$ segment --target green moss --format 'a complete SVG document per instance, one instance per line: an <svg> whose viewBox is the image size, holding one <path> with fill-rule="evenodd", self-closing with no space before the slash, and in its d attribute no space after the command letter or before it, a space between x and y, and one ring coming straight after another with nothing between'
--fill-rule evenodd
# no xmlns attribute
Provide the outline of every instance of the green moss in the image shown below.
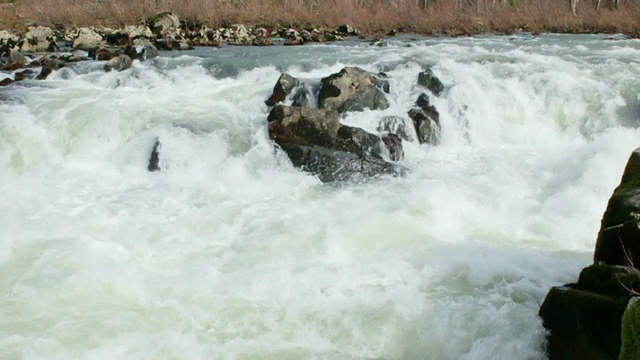
<svg viewBox="0 0 640 360"><path fill-rule="evenodd" d="M621 331L621 335L622 345L619 360L635 360L640 359L640 301L636 301L632 305L628 307L623 316Z"/></svg>

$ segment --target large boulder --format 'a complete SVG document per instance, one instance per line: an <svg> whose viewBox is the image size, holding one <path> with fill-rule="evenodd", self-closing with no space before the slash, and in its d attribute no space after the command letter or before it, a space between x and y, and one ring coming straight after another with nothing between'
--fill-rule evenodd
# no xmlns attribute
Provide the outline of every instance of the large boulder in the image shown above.
<svg viewBox="0 0 640 360"><path fill-rule="evenodd" d="M283 105L275 105L268 117L268 128L270 138L275 141L288 156L294 165L316 175L322 182L338 181L362 178L385 174L397 174L400 169L395 165L385 160L382 155L389 152L380 138L359 128L340 124L338 112L334 110L314 109L303 107L291 107ZM396 147L394 154L399 153Z"/></svg>
<svg viewBox="0 0 640 360"><path fill-rule="evenodd" d="M389 85L387 81L382 78L357 67L346 67L339 72L323 79L318 99L319 108L341 112L352 111L361 111L365 109L385 109L390 106L383 92L389 92Z"/></svg>
<svg viewBox="0 0 640 360"><path fill-rule="evenodd" d="M620 351L621 341L621 327L622 317L631 296L629 289L640 288L640 277L637 270L628 267L604 265L593 265L582 270L577 283L552 288L547 295L540 309L544 327L549 330L548 337L548 350L549 360L579 359L584 360L617 360Z"/></svg>
<svg viewBox="0 0 640 360"><path fill-rule="evenodd" d="M73 48L77 50L84 50L86 51L94 49L98 47L102 41L102 36L93 30L88 28L79 28L73 42Z"/></svg>
<svg viewBox="0 0 640 360"><path fill-rule="evenodd" d="M640 154L640 147L632 153L629 159L620 183L611 196L601 222L601 228L599 232L593 260L597 263L601 262L611 265L628 265L640 267Z"/></svg>
<svg viewBox="0 0 640 360"><path fill-rule="evenodd" d="M39 26L35 27L30 27L28 32L25 35L19 50L25 52L51 52L57 50L56 39L53 30L48 27Z"/></svg>

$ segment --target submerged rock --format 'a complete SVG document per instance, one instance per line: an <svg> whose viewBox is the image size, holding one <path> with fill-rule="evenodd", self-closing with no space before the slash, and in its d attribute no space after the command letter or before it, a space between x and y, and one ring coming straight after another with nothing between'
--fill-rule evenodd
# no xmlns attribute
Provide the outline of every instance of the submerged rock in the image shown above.
<svg viewBox="0 0 640 360"><path fill-rule="evenodd" d="M156 137L149 160L148 165L148 171L152 172L159 171L161 170L160 165L160 161L159 157L161 148L161 144L158 137L157 139Z"/></svg>
<svg viewBox="0 0 640 360"><path fill-rule="evenodd" d="M330 75L322 80L322 86L318 98L318 104L320 108L341 112L352 111L361 111L368 108L373 110L380 109L385 109L389 107L388 102L383 92L389 92L389 85L387 81L360 68L356 67L348 67L343 69L338 73Z"/></svg>
<svg viewBox="0 0 640 360"><path fill-rule="evenodd" d="M344 125L340 124L338 112L331 110L277 105L271 111L268 118L268 128L270 138L275 141L288 156L294 165L317 176L322 182L339 181L374 176L384 174L396 174L400 171L397 166L383 159L384 144L380 138L359 128ZM392 151L396 157L399 150L394 142Z"/></svg>

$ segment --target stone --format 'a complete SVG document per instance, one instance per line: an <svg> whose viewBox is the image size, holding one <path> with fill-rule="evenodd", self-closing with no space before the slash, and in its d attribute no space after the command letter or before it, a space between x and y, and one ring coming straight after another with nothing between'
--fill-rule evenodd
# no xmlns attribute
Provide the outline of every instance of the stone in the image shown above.
<svg viewBox="0 0 640 360"><path fill-rule="evenodd" d="M102 61L107 61L113 58L114 54L110 51L104 48L100 48L92 52L89 52L89 56L95 60Z"/></svg>
<svg viewBox="0 0 640 360"><path fill-rule="evenodd" d="M382 136L382 140L386 147L388 151L390 160L393 161L401 161L404 157L404 152L402 146L402 139L398 135L389 133Z"/></svg>
<svg viewBox="0 0 640 360"><path fill-rule="evenodd" d="M621 327L621 350L618 360L635 360L640 359L640 301L637 301L640 297L634 297L629 302L629 304L623 315Z"/></svg>
<svg viewBox="0 0 640 360"><path fill-rule="evenodd" d="M418 98L416 102L417 108L411 109L408 114L413 123L419 143L424 144L437 145L440 143L441 135L441 128L439 114L433 105L431 105L428 96L423 93Z"/></svg>
<svg viewBox="0 0 640 360"><path fill-rule="evenodd" d="M347 24L344 24L339 26L336 30L337 33L342 35L351 36L355 36L359 35L359 31L356 29Z"/></svg>
<svg viewBox="0 0 640 360"><path fill-rule="evenodd" d="M264 102L269 106L273 106L278 103L283 102L286 98L292 91L300 83L298 79L288 74L283 73L276 82L271 96Z"/></svg>
<svg viewBox="0 0 640 360"><path fill-rule="evenodd" d="M598 263L602 262L611 265L625 265L640 266L640 176L640 148L633 151L628 161L619 185L614 191L608 203L607 208L603 216L594 254L594 262Z"/></svg>
<svg viewBox="0 0 640 360"><path fill-rule="evenodd" d="M408 131L406 123L404 119L400 117L394 116L387 116L382 118L378 124L376 130L380 133L388 133L396 135L402 139L406 141L411 141L410 131Z"/></svg>
<svg viewBox="0 0 640 360"><path fill-rule="evenodd" d="M56 44L53 30L48 27L38 26L36 27L30 27L28 32L25 35L20 46L20 51L25 53L30 52L52 52L58 49Z"/></svg>
<svg viewBox="0 0 640 360"><path fill-rule="evenodd" d="M159 171L161 170L159 156L161 148L161 144L158 137L157 139L156 137L149 160L148 165L148 171L152 172Z"/></svg>
<svg viewBox="0 0 640 360"><path fill-rule="evenodd" d="M91 29L87 28L79 28L73 42L73 48L77 50L83 50L87 51L98 47L102 41L102 36L96 32Z"/></svg>
<svg viewBox="0 0 640 360"><path fill-rule="evenodd" d="M432 69L430 68L419 73L418 78L418 84L425 87L435 95L438 96L444 91L444 86L442 82L434 75Z"/></svg>
<svg viewBox="0 0 640 360"><path fill-rule="evenodd" d="M388 82L358 67L346 67L339 72L323 79L318 98L318 106L323 109L334 110L339 112L354 111L362 111L367 108L373 110L389 108L388 102L383 94L383 90L388 92L389 87Z"/></svg>
<svg viewBox="0 0 640 360"><path fill-rule="evenodd" d="M21 54L18 50L12 49L11 49L9 53L10 61L11 63L20 67L25 67L27 63L25 56Z"/></svg>
<svg viewBox="0 0 640 360"><path fill-rule="evenodd" d="M104 70L108 72L112 70L121 71L128 69L132 67L132 59L128 56L124 54L118 54L113 58L104 66Z"/></svg>
<svg viewBox="0 0 640 360"><path fill-rule="evenodd" d="M340 181L359 179L385 174L398 174L400 169L382 158L384 144L380 138L359 128L343 125L339 121L339 113L333 110L319 109L314 109L303 107L291 107L283 105L276 105L271 111L268 117L268 129L270 138L287 154L293 165L315 175L323 182Z"/></svg>
<svg viewBox="0 0 640 360"><path fill-rule="evenodd" d="M617 360L621 344L621 327L622 317L631 296L632 289L640 289L640 273L634 268L621 266L601 265L591 265L581 271L577 283L552 288L547 295L540 309L540 315L543 320L543 326L549 330L548 337L548 351L550 360L569 359L608 359Z"/></svg>
<svg viewBox="0 0 640 360"><path fill-rule="evenodd" d="M0 81L0 87L5 86L7 86L15 82L13 80L9 78L6 78Z"/></svg>
<svg viewBox="0 0 640 360"><path fill-rule="evenodd" d="M548 293L540 309L540 315L543 319L543 326L551 331L548 337L548 348L549 360L565 360L570 359L593 360L617 360L620 346L620 331L622 312L616 303L609 297L586 291L568 288L553 287Z"/></svg>
<svg viewBox="0 0 640 360"><path fill-rule="evenodd" d="M155 45L151 43L152 42L145 38L138 38L133 41L132 45L125 47L125 54L133 60L138 60L143 61L152 58L157 57L159 53Z"/></svg>

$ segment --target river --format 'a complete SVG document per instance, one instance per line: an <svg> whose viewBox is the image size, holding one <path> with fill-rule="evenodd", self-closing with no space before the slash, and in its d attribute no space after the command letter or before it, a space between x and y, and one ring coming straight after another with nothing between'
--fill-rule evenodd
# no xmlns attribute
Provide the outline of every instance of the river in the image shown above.
<svg viewBox="0 0 640 360"><path fill-rule="evenodd" d="M374 47L362 42L294 47L225 47L166 53L119 73L102 71L103 62L84 62L55 72L45 81L27 80L0 90L0 359L545 359L545 332L536 313L549 287L576 280L579 270L591 262L602 213L632 151L640 145L640 43L618 35L521 35L432 38L406 35ZM404 116L422 91L415 81L421 69L430 66L447 88L434 102L442 122L442 142L438 147L404 141L406 175L361 181L326 184L294 167L267 137L265 101L282 71L312 83L349 65L389 75L389 109L347 114L342 121L374 132L384 116ZM161 139L161 172L147 172L148 158L156 138Z"/></svg>

